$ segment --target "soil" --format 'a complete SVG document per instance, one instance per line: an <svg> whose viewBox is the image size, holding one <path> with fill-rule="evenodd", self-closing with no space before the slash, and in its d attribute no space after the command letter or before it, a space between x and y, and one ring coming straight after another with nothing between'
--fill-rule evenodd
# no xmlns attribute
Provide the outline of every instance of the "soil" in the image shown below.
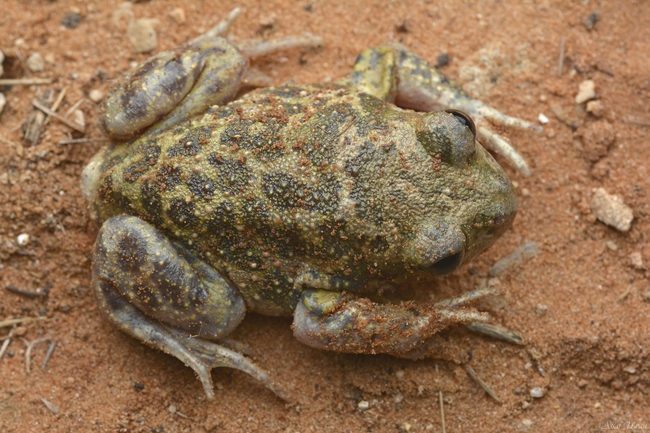
<svg viewBox="0 0 650 433"><path fill-rule="evenodd" d="M271 318L250 314L231 337L253 348L252 358L288 389L297 402L289 405L239 371L215 369L216 401L208 401L192 371L174 358L151 349L116 330L101 317L90 289L91 252L97 228L90 220L78 185L82 168L103 143L58 144L79 134L52 118L34 147L23 141L20 128L44 86L3 86L7 101L0 123L0 319L43 318L18 325L0 363L0 432L71 431L169 432L274 431L286 432L338 431L443 431L440 403L442 397L446 431L596 431L615 429L641 432L650 428L650 287L648 280L650 259L649 138L650 118L650 1L355 1L197 1L155 0L133 4L136 18L158 18L158 52L184 43L216 23L238 4L246 8L232 32L239 37L276 37L310 32L325 38L321 49L295 49L261 58L252 64L275 82L323 82L347 75L360 51L388 40L400 41L433 63L445 53L451 61L441 69L475 95L503 112L535 121L541 112L550 119L542 134L498 127L530 163L533 175L525 179L497 155L517 188L521 207L514 225L488 252L455 273L423 288L427 296L441 298L488 283L499 285L504 295L483 306L498 324L521 333L526 343L519 347L456 328L444 335L469 355L464 365L432 359L411 362L388 356L336 354L308 348L293 338L290 318ZM64 114L80 99L87 127L83 137L100 138L96 104L87 99L91 90L106 91L112 82L151 54L135 54L123 29L110 25L117 1L3 0L0 18L0 48L5 52L4 78L53 78L52 89L68 89L58 112ZM630 231L621 232L598 221L589 206L596 187L620 196L635 214ZM540 245L536 256L510 267L495 280L490 280L489 267L529 240ZM601 106L592 114L574 100L581 82L593 79ZM31 73L24 64L35 51L45 57L45 71ZM467 373L468 365L493 389L502 403L490 398ZM27 297L4 289L9 285L27 291L48 291L47 296ZM26 372L27 342L40 341L30 350L31 372ZM57 344L45 368L41 368L51 341ZM4 340L13 327L0 327L0 339ZM30 235L24 246L16 239L23 233ZM171 17L182 9L186 21ZM559 70L561 45L565 54Z"/></svg>

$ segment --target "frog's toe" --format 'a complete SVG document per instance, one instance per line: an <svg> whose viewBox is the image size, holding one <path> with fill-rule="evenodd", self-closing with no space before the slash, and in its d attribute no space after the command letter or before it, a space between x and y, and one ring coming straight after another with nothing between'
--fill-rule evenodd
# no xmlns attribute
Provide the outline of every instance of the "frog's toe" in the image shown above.
<svg viewBox="0 0 650 433"><path fill-rule="evenodd" d="M247 58L254 58L277 52L301 47L308 48L312 48L320 46L323 42L323 38L309 33L296 36L290 36L282 38L269 40L249 39L238 41L235 44Z"/></svg>
<svg viewBox="0 0 650 433"><path fill-rule="evenodd" d="M237 369L248 374L272 391L279 397L287 402L291 402L291 398L287 392L272 379L266 371L256 365L241 354L204 339L189 337L177 331L171 331L175 334L176 339L180 340L187 347L200 358L194 364L189 366L196 372L204 387L209 398L213 388L211 378L209 373L212 368L225 367Z"/></svg>
<svg viewBox="0 0 650 433"><path fill-rule="evenodd" d="M513 148L503 137L484 126L479 126L477 131L479 140L482 143L491 150L504 156L524 177L528 177L531 175L531 171L522 155Z"/></svg>

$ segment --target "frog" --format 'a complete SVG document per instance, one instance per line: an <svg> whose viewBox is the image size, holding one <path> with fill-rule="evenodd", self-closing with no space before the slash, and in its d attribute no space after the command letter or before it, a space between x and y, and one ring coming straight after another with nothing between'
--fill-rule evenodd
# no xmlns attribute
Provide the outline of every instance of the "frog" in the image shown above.
<svg viewBox="0 0 650 433"><path fill-rule="evenodd" d="M238 95L252 58L292 47L321 45L322 39L309 35L268 42L233 43L227 34L237 11L206 34L182 46L154 56L126 75L105 100L99 124L113 141L92 158L82 173L82 189L92 218L100 225L93 253L92 286L101 314L120 330L154 348L174 356L195 371L209 400L215 398L210 370L223 366L243 371L287 401L292 397L270 374L250 360L227 338L248 313L293 317L292 332L301 343L324 350L364 354L384 353L412 359L436 356L435 335L451 325L488 321L488 315L467 306L470 302L493 292L483 288L433 303L395 302L391 296L410 283L425 283L454 271L486 250L511 226L517 211L517 194L504 170L476 138L481 134L473 119L533 129L533 124L504 114L471 97L427 61L402 45L389 43L361 52L350 75L334 82L318 84L283 84Z"/></svg>

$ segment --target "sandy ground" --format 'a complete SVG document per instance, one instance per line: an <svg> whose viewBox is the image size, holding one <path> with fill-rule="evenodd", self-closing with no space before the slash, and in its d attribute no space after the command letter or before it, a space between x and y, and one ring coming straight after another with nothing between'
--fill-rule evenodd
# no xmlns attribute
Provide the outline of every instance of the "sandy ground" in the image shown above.
<svg viewBox="0 0 650 433"><path fill-rule="evenodd" d="M155 0L134 5L135 17L159 19L157 52L183 43L213 25L238 4L247 9L232 32L239 37L280 36L310 32L324 37L323 49L290 51L258 60L253 65L276 82L324 82L348 74L359 51L387 40L399 40L433 63L444 52L452 59L442 70L475 95L504 112L535 121L542 112L550 119L542 134L499 128L530 162L533 176L524 178L497 156L516 185L521 207L514 225L496 245L469 265L423 289L427 297L445 297L486 283L490 266L528 240L539 243L538 255L497 277L504 296L485 306L497 323L522 333L527 344L518 347L453 328L445 335L472 355L469 364L503 401L497 404L469 377L464 366L432 359L414 362L383 356L359 356L322 352L302 345L293 338L289 320L249 315L232 337L254 348L253 358L289 389L298 403L289 406L244 374L224 369L214 371L217 401L208 401L192 371L171 357L148 348L114 329L100 316L90 289L91 250L97 229L90 221L78 187L81 169L102 143L57 144L71 136L71 129L53 118L35 147L22 141L20 127L44 86L1 87L8 100L0 122L0 319L44 318L19 325L0 363L0 432L118 431L122 432L229 431L334 432L443 431L438 397L443 396L446 431L596 431L615 429L640 432L650 430L650 334L650 290L647 267L650 262L649 175L650 3L646 1L605 2L581 1L388 1L360 2L290 1L195 1ZM6 55L4 78L52 78L54 90L68 89L59 111L63 113L93 90L107 90L111 82L149 55L135 54L123 30L110 26L116 1L67 1L3 0L0 16L0 47ZM595 188L619 195L635 213L630 231L622 233L597 221L590 207ZM595 81L600 118L574 102L580 82ZM84 98L85 138L100 138L96 104ZM36 51L45 58L44 72L31 73L23 63ZM9 285L28 291L50 290L46 297L25 297L4 289ZM66 15L76 12L81 16L78 27L69 30L60 24ZM31 349L31 373L26 373L26 342L46 339ZM40 369L51 341L57 344L45 369ZM583 23L594 11L600 16L591 31ZM560 76L557 63L563 39L565 56ZM186 19L181 24L170 15L181 7ZM29 243L20 246L17 236L28 233ZM531 398L531 389L541 387L542 398ZM12 327L0 328L0 339L5 339ZM41 399L57 407L55 414Z"/></svg>

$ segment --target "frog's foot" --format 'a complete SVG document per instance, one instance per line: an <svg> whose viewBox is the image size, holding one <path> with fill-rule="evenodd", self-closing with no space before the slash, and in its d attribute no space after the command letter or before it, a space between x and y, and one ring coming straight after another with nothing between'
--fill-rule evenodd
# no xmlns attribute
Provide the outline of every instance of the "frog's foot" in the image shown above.
<svg viewBox="0 0 650 433"><path fill-rule="evenodd" d="M297 36L291 36L283 38L267 40L257 39L246 39L239 41L229 38L242 52L248 58L254 58L277 52L300 47L310 48L320 46L324 40L320 37L308 33ZM227 38L228 33L234 22L239 16L243 12L243 8L237 7L230 12L229 16L214 27L191 41L191 43L208 41L217 37L222 37Z"/></svg>
<svg viewBox="0 0 650 433"><path fill-rule="evenodd" d="M506 115L476 99L469 96L460 86L453 82L429 63L400 44L388 44L364 51L357 60L353 73L339 83L355 87L364 92L402 107L422 111L453 109L464 111L472 117L478 127L478 136L488 147L504 156L525 176L530 176L530 171L524 159L505 139L488 128L489 121L504 126L540 131L541 127L530 122Z"/></svg>
<svg viewBox="0 0 650 433"><path fill-rule="evenodd" d="M196 372L209 398L214 398L210 369L218 367L234 368L247 372L285 400L286 395L269 377L266 373L238 353L207 341L222 338L232 331L243 319L245 312L244 302L235 286L218 272L181 246L172 244L159 230L134 216L118 216L106 220L99 232L94 252L93 287L101 313L121 330L148 345L176 357Z"/></svg>
<svg viewBox="0 0 650 433"><path fill-rule="evenodd" d="M398 305L390 304L382 304L326 290L309 290L304 293L295 311L293 327L296 338L309 346L333 351L353 353L384 353L408 358L437 355L427 350L422 353L428 342L433 341L439 342L434 335L451 325L478 322L487 322L489 315L465 308L466 304L476 299L495 293L494 288L485 288L470 292L459 297L429 305L416 305L410 302Z"/></svg>
<svg viewBox="0 0 650 433"><path fill-rule="evenodd" d="M219 367L225 367L237 369L248 374L272 391L279 397L287 402L291 402L291 399L287 392L280 387L269 375L269 374L239 353L209 341L191 336L186 336L180 332L171 330L177 340L182 341L185 346L198 356L190 367L194 369L202 383L208 398L214 399L212 379L209 373L211 369Z"/></svg>

